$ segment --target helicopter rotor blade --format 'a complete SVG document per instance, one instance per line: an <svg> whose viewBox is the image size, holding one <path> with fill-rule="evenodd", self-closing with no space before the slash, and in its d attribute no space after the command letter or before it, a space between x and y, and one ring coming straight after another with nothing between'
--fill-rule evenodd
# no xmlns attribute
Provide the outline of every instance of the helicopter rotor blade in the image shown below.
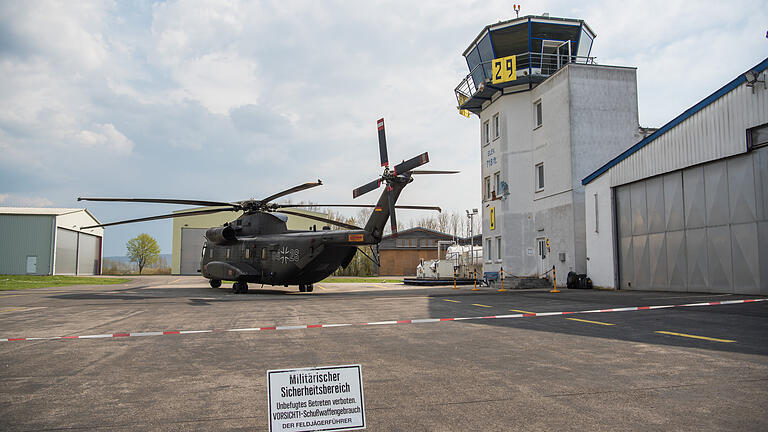
<svg viewBox="0 0 768 432"><path fill-rule="evenodd" d="M362 230L363 228L353 225L337 221L331 219L304 213L281 209L278 212L306 218L319 221L338 226L344 228L352 230Z"/></svg>
<svg viewBox="0 0 768 432"><path fill-rule="evenodd" d="M279 204L274 207L277 208L311 208L334 207L366 208L376 208L377 206L373 204L308 204L304 205L300 204L292 205L294 204ZM437 206L400 205L396 205L395 208L398 209L430 210L441 212L441 208Z"/></svg>
<svg viewBox="0 0 768 432"><path fill-rule="evenodd" d="M353 199L378 188L381 185L382 181L381 179L377 179L364 185L353 190Z"/></svg>
<svg viewBox="0 0 768 432"><path fill-rule="evenodd" d="M395 212L394 200L392 187L388 186L387 188L387 192L389 204L390 219L391 225L392 237L397 237L397 224Z"/></svg>
<svg viewBox="0 0 768 432"><path fill-rule="evenodd" d="M322 185L322 181L318 179L318 182L308 182L285 190L277 193L261 200L260 203L266 203L274 200L281 197L304 190L321 185Z"/></svg>
<svg viewBox="0 0 768 432"><path fill-rule="evenodd" d="M459 171L435 170L411 170L411 174L423 175L444 174L455 174L461 172Z"/></svg>
<svg viewBox="0 0 768 432"><path fill-rule="evenodd" d="M378 136L380 153L381 167L388 167L389 165L387 151L385 131L384 121L383 117L377 121Z"/></svg>
<svg viewBox="0 0 768 432"><path fill-rule="evenodd" d="M105 198L83 197L78 197L76 201L91 201L114 202L131 202L154 203L176 204L187 205L212 206L220 207L225 206L239 207L239 205L235 203L212 201L197 200L177 199L149 198Z"/></svg>
<svg viewBox="0 0 768 432"><path fill-rule="evenodd" d="M395 174L402 174L424 164L429 163L429 157L427 152L424 153L399 164L395 166L393 170Z"/></svg>
<svg viewBox="0 0 768 432"><path fill-rule="evenodd" d="M209 209L177 213L154 216L120 221L119 221L83 227L81 228L84 229L112 226L116 225L140 222L155 220L165 219L197 215L208 214L226 211L239 211L239 209L232 207L228 208Z"/></svg>

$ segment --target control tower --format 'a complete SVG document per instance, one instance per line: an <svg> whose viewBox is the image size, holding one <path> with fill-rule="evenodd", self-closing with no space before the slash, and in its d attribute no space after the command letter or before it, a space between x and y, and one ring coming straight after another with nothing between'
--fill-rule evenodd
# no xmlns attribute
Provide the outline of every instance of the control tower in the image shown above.
<svg viewBox="0 0 768 432"><path fill-rule="evenodd" d="M585 226L585 206L589 197L585 197L581 179L641 138L638 122L636 68L598 65L592 51L596 33L582 20L544 16L526 16L486 26L463 52L469 71L455 89L459 111L466 116L476 115L480 118L481 184L483 203L483 235L484 273L493 281L502 267L506 273L521 276L551 277L553 266L556 270L558 284L564 284L569 271L586 274L586 229L600 229Z"/></svg>

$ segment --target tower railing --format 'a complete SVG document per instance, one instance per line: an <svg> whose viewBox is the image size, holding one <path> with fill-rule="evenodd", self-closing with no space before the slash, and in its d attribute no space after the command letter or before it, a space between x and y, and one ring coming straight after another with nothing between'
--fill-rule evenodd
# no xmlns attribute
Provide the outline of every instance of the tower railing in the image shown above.
<svg viewBox="0 0 768 432"><path fill-rule="evenodd" d="M516 73L518 79L529 76L533 76L548 77L569 63L588 64L595 64L595 57L578 56L548 53L535 53L528 52L516 55ZM473 96L477 91L481 83L491 82L492 61L478 63L458 85L455 89L455 93L459 105L461 105Z"/></svg>

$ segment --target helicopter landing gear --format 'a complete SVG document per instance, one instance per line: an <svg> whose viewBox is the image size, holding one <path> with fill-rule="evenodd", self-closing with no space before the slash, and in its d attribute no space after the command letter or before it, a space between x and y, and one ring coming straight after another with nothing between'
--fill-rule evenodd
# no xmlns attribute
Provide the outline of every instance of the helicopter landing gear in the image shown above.
<svg viewBox="0 0 768 432"><path fill-rule="evenodd" d="M211 288L218 288L222 285L222 281L217 279L210 279L209 282Z"/></svg>
<svg viewBox="0 0 768 432"><path fill-rule="evenodd" d="M243 281L243 282L236 281L235 283L234 281L232 288L232 292L235 294L247 294L248 292L248 287L247 283Z"/></svg>
<svg viewBox="0 0 768 432"><path fill-rule="evenodd" d="M308 284L307 286L306 284L306 292L313 292L313 286L312 284Z"/></svg>
<svg viewBox="0 0 768 432"><path fill-rule="evenodd" d="M312 292L313 290L313 285L311 284L307 284L309 285L299 285L299 291L302 292Z"/></svg>

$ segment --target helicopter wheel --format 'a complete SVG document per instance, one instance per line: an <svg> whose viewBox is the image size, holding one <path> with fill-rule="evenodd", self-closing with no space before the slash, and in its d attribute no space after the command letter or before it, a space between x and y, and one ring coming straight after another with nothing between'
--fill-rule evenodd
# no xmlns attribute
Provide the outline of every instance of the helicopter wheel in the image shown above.
<svg viewBox="0 0 768 432"><path fill-rule="evenodd" d="M306 292L306 286L304 285L299 285L299 292Z"/></svg>
<svg viewBox="0 0 768 432"><path fill-rule="evenodd" d="M307 286L306 284L306 292L313 292L313 286L312 284L308 284Z"/></svg>
<svg viewBox="0 0 768 432"><path fill-rule="evenodd" d="M236 281L235 281L232 286L232 292L235 294L239 294L240 292L240 283Z"/></svg>
<svg viewBox="0 0 768 432"><path fill-rule="evenodd" d="M247 282L243 282L245 281L241 282L240 283L240 293L243 294L247 294L248 292L248 287Z"/></svg>
<svg viewBox="0 0 768 432"><path fill-rule="evenodd" d="M217 279L210 279L209 282L211 288L217 288L221 287L222 283L222 281Z"/></svg>

